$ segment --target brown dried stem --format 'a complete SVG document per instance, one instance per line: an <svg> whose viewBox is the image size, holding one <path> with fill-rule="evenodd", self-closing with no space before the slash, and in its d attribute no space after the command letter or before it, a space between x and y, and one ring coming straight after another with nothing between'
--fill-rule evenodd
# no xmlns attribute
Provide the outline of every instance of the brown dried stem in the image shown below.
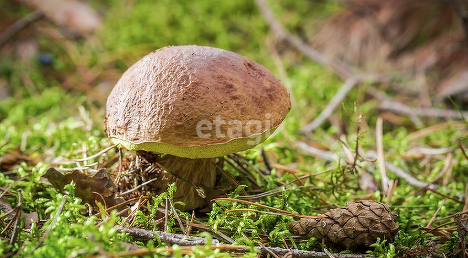
<svg viewBox="0 0 468 258"><path fill-rule="evenodd" d="M177 234L158 231L152 231L136 228L127 228L119 226L113 226L118 230L129 234L139 241L147 241L155 238L155 234L164 242L171 245L176 244L183 246L205 245L206 241L204 238L182 235L184 234ZM277 255L282 256L289 253L298 258L329 258L328 254L323 252L307 251L292 249L286 249L275 247L256 246L255 249L256 249L263 253L273 252ZM235 252L246 252L250 251L246 246L224 245L219 245L219 241L213 238L212 243L218 246L212 246L209 248L214 249L227 250ZM129 251L116 254L107 254L112 257L133 256L142 256L148 254L148 249L141 249L139 250ZM370 257L370 255L364 254L331 254L336 258L359 258ZM167 248L161 251L171 252L172 248ZM185 247L181 247L186 251L190 251L192 250Z"/></svg>
<svg viewBox="0 0 468 258"><path fill-rule="evenodd" d="M301 218L320 218L323 216L309 216L297 214L286 211L279 209L271 207L257 203L252 202L244 200L231 198L215 198L217 199L212 199L212 201L231 201L245 204L250 205L256 206L258 207L267 209L284 214L292 217Z"/></svg>

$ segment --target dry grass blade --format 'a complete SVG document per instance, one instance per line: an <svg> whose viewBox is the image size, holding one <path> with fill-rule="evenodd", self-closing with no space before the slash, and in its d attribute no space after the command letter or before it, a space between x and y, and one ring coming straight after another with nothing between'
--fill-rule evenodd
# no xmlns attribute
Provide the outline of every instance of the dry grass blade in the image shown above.
<svg viewBox="0 0 468 258"><path fill-rule="evenodd" d="M360 81L357 76L353 76L348 78L331 100L328 104L316 118L310 123L303 127L302 133L308 134L323 124L333 112L339 105L347 95Z"/></svg>
<svg viewBox="0 0 468 258"><path fill-rule="evenodd" d="M323 216L309 216L292 213L290 212L275 208L260 204L244 200L231 198L217 198L212 200L213 201L231 201L245 204L250 205L256 206L258 207L267 209L284 214L290 216L300 218L320 218Z"/></svg>
<svg viewBox="0 0 468 258"><path fill-rule="evenodd" d="M464 205L465 202L464 201L451 196L446 194L441 193L434 189L428 188L426 189L438 195L451 200L460 204Z"/></svg>
<svg viewBox="0 0 468 258"><path fill-rule="evenodd" d="M463 119L463 117L468 117L468 111L462 111L462 112L455 110L446 109L428 108L412 107L402 103L390 100L385 100L379 105L379 109L393 112L405 115L420 117L433 117L450 119Z"/></svg>
<svg viewBox="0 0 468 258"><path fill-rule="evenodd" d="M460 130L466 128L466 124L463 122L448 121L442 123L427 127L423 129L414 132L408 135L406 139L409 141L414 141L427 136L443 130L450 129L448 128Z"/></svg>
<svg viewBox="0 0 468 258"><path fill-rule="evenodd" d="M77 162L81 162L93 159L100 156L105 153L114 148L118 145L116 144L113 145L108 147L95 154L85 158L79 159L67 160L63 160L63 158L59 158L54 161L51 162L51 166L57 165L61 165L72 164Z"/></svg>
<svg viewBox="0 0 468 258"><path fill-rule="evenodd" d="M275 163L270 163L271 167L276 169L279 170L290 173L295 174L299 174L306 175L307 173L298 169L292 168L281 164Z"/></svg>
<svg viewBox="0 0 468 258"><path fill-rule="evenodd" d="M0 199L1 198L14 186L19 182L25 179L25 177L21 177L21 178L16 179L13 183L9 184L0 195Z"/></svg>
<svg viewBox="0 0 468 258"><path fill-rule="evenodd" d="M462 153L462 154L467 161L468 159L468 155L467 155L465 150L462 144L461 145L461 141L459 141L458 144L459 147Z"/></svg>
<svg viewBox="0 0 468 258"><path fill-rule="evenodd" d="M432 184L428 184L417 179L411 175L409 173L398 167L389 162L385 162L386 169L399 177L403 179L409 184L418 187L426 187L429 189L438 189L438 185ZM370 151L366 153L366 157L370 159L377 159L377 155L374 151Z"/></svg>
<svg viewBox="0 0 468 258"><path fill-rule="evenodd" d="M337 161L338 161L340 157L334 153L327 151L322 150L314 147L304 142L297 142L296 144L298 148L314 156L316 156L324 160Z"/></svg>
<svg viewBox="0 0 468 258"><path fill-rule="evenodd" d="M443 203L441 204L431 218L431 219L426 226L426 228L429 228L432 224L440 211L443 206L444 208L445 202L446 204L447 199L444 199Z"/></svg>
<svg viewBox="0 0 468 258"><path fill-rule="evenodd" d="M58 207L56 212L51 222L47 228L44 233L41 237L40 240L33 249L30 250L29 253L26 254L25 257L29 257L29 255L40 247L44 242L51 229L53 228L55 224L63 210L65 206L66 200L67 202L68 195L63 195L62 198L61 202Z"/></svg>
<svg viewBox="0 0 468 258"><path fill-rule="evenodd" d="M386 194L387 194L388 190L388 183L386 173L385 162L383 146L383 121L382 117L378 117L377 119L375 132L376 130L376 138L377 154L377 158L379 169L381 174L382 192Z"/></svg>
<svg viewBox="0 0 468 258"><path fill-rule="evenodd" d="M118 204L108 208L104 211L107 213L115 209L117 209L124 206L136 201L137 201L141 199L149 199L149 196L139 196L141 197L137 197L130 199ZM98 217L102 216L101 215L101 212L96 213L98 214L92 215Z"/></svg>
<svg viewBox="0 0 468 258"><path fill-rule="evenodd" d="M171 199L170 198L168 199L171 207L172 211L173 212L175 217L178 222L181 229L185 236L186 234L187 233L183 224L173 204Z"/></svg>
<svg viewBox="0 0 468 258"><path fill-rule="evenodd" d="M121 224L121 225L125 225L127 223L132 219L133 219L136 213L147 201L147 199L140 197L138 201L137 206L129 215Z"/></svg>
<svg viewBox="0 0 468 258"><path fill-rule="evenodd" d="M151 179L135 187L124 192L118 194L118 196L123 196L132 192L139 189L144 186L153 182L157 180L160 180L160 178L156 178L158 177Z"/></svg>
<svg viewBox="0 0 468 258"><path fill-rule="evenodd" d="M388 190L387 194L387 198L386 203L388 205L390 205L392 198L395 192L396 188L398 184L398 180L394 180L396 181L392 181L391 186Z"/></svg>
<svg viewBox="0 0 468 258"><path fill-rule="evenodd" d="M225 211L228 213L233 212L253 212L267 214L271 215L284 216L289 216L298 218L302 218L305 216L301 215L295 215L293 216L289 214L285 214L272 212L262 211L253 209L249 209L245 208L247 209L234 209ZM324 216L307 216L310 217L314 217L321 218Z"/></svg>

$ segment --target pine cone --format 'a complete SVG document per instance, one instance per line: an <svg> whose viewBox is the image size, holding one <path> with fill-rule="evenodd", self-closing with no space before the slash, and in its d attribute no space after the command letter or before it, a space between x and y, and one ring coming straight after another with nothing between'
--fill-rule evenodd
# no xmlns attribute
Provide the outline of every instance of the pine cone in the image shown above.
<svg viewBox="0 0 468 258"><path fill-rule="evenodd" d="M289 229L292 233L306 238L315 237L319 239L324 239L327 244L344 247L350 250L367 247L378 239L386 239L392 242L399 227L395 222L397 215L389 210L387 205L374 201L368 200L356 201L358 202L349 203L344 207L333 209L324 214L325 218L318 219L308 218L303 218L298 221L294 221L289 224Z"/></svg>

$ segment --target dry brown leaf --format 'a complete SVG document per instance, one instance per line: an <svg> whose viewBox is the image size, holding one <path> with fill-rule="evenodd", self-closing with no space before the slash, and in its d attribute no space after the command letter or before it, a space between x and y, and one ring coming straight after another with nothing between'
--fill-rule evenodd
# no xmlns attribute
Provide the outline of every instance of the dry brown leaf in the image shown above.
<svg viewBox="0 0 468 258"><path fill-rule="evenodd" d="M31 227L33 222L39 222L38 212L27 213L23 211L22 210L21 214L25 219L24 229L30 229ZM3 198L0 198L0 210L4 213L10 212L13 209L11 205L8 201ZM14 219L15 215L15 212L13 212L8 215L8 219Z"/></svg>
<svg viewBox="0 0 468 258"><path fill-rule="evenodd" d="M47 178L50 183L55 187L63 191L65 185L74 182L76 186L75 195L80 198L85 202L93 205L97 202L104 203L107 208L123 202L122 198L116 196L117 188L109 174L103 169L100 170L92 176L76 170L66 174L62 174L54 168L50 168L43 177Z"/></svg>
<svg viewBox="0 0 468 258"><path fill-rule="evenodd" d="M91 8L85 3L74 0L18 0L33 7L43 12L46 17L60 25L69 28L83 36L88 36L100 27L101 23L101 20L97 12Z"/></svg>
<svg viewBox="0 0 468 258"><path fill-rule="evenodd" d="M13 167L23 162L29 161L30 159L29 157L25 155L18 148L14 150L7 151L4 155L0 156L0 171L8 171L12 169L12 167Z"/></svg>

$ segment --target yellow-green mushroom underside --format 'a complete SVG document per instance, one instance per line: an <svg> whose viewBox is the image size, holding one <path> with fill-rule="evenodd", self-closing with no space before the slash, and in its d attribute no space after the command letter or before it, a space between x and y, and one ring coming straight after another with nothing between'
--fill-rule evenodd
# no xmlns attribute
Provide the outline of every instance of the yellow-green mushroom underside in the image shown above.
<svg viewBox="0 0 468 258"><path fill-rule="evenodd" d="M226 143L201 146L179 146L170 144L154 142L147 142L135 143L121 139L113 138L110 140L115 144L126 149L135 151L140 150L156 153L163 153L185 158L197 159L219 157L252 148L252 144L248 144L251 142L259 141L259 144L265 141L277 129L276 128L263 132L262 134L251 137L234 139Z"/></svg>

